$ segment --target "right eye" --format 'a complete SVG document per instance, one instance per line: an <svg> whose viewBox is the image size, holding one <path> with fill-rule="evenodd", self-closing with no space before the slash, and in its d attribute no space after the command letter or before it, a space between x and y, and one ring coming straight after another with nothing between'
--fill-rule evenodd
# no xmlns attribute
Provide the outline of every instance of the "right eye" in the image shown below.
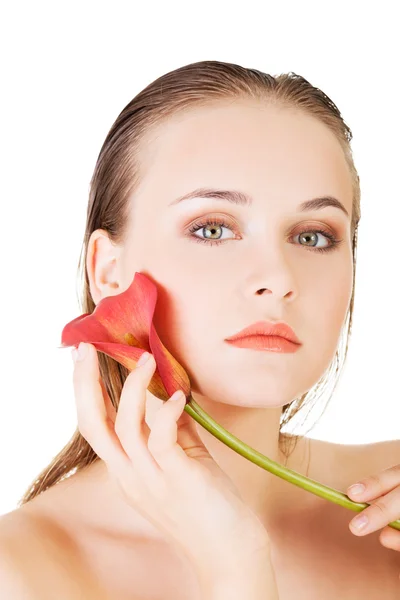
<svg viewBox="0 0 400 600"><path fill-rule="evenodd" d="M189 228L189 232L193 234L197 232L202 229L209 227L212 235L219 235L222 228L233 230L231 226L227 224L225 220L216 218L208 218L201 222L196 222ZM220 238L215 239L208 237L209 238L204 237L202 238L198 236L193 235L190 237L195 238L194 241L208 244L212 245L222 243L228 240L225 239L223 240ZM235 239L233 238L227 238L230 239Z"/></svg>

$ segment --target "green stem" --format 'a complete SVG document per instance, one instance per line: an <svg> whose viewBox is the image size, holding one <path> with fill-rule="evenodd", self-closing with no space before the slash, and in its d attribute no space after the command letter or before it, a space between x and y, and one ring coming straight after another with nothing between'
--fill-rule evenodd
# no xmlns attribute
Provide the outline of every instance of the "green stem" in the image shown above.
<svg viewBox="0 0 400 600"><path fill-rule="evenodd" d="M324 485L312 479L306 477L273 461L247 445L240 440L217 423L198 405L190 394L184 410L197 422L214 436L226 445L242 456L260 467L281 478L301 488L327 500L356 512L360 512L371 504L353 502L349 497L338 490ZM396 520L387 525L400 531L400 520Z"/></svg>

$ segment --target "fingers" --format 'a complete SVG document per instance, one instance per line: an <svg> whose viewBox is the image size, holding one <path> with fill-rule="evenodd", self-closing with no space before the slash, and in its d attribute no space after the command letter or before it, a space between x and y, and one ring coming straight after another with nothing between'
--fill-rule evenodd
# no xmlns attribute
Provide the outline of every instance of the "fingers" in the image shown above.
<svg viewBox="0 0 400 600"><path fill-rule="evenodd" d="M348 488L348 494L350 498L360 502L366 502L371 505L366 508L356 517L350 522L350 526L353 533L360 535L368 534L378 530L400 517L400 465L396 465L383 471L377 475L368 477L360 482L365 485L365 490L359 494L355 494L351 488Z"/></svg>
<svg viewBox="0 0 400 600"><path fill-rule="evenodd" d="M79 431L100 458L110 466L115 473L125 469L129 460L114 430L113 422L108 415L103 395L105 388L101 386L96 349L90 344L85 344L88 353L82 360L78 360L75 364L73 375L73 382Z"/></svg>
<svg viewBox="0 0 400 600"><path fill-rule="evenodd" d="M380 542L386 547L393 550L400 551L400 531L399 531L387 526L381 532L379 538Z"/></svg>
<svg viewBox="0 0 400 600"><path fill-rule="evenodd" d="M368 507L361 511L361 513L350 522L352 532L358 535L368 534L378 530L399 518L400 494L400 487L398 487L387 494L371 502Z"/></svg>
<svg viewBox="0 0 400 600"><path fill-rule="evenodd" d="M182 479L182 473L196 475L199 470L198 459L206 459L213 460L208 450L201 439L195 426L195 420L185 412L186 400L185 395L179 389L168 401L164 403L156 414L152 424L148 442L149 450L163 471L170 478ZM189 459L197 459L192 461Z"/></svg>
<svg viewBox="0 0 400 600"><path fill-rule="evenodd" d="M164 474L170 475L182 473L182 469L187 468L188 464L188 458L181 446L178 437L178 421L182 415L186 402L185 396L178 391L160 406L151 425L151 430L145 422L146 390L154 374L156 367L154 356L150 354L148 361L131 372L127 378L122 392L115 424L115 430L126 453L132 462L142 482L152 491L159 494L164 484L163 479ZM182 434L188 445L195 446L201 444L200 438L196 439L187 422ZM191 420L190 416L185 414L186 418Z"/></svg>
<svg viewBox="0 0 400 600"><path fill-rule="evenodd" d="M396 465L386 469L377 475L371 476L360 481L356 485L365 485L365 490L360 493L354 493L352 488L354 487L352 486L348 488L348 495L356 501L367 502L374 498L376 498L388 492L400 484L400 465Z"/></svg>
<svg viewBox="0 0 400 600"><path fill-rule="evenodd" d="M135 476L154 490L160 485L163 472L178 475L188 465L189 455L194 458L210 456L196 430L193 419L183 411L187 400L184 395L174 394L170 399L163 403L156 414L150 430L145 420L147 390L156 369L156 363L151 353L148 362L136 367L127 377L122 390L117 412L112 404L100 376L96 349L90 344L85 344L88 352L85 359L76 363L74 371L74 386L77 409L79 430L98 455L114 473L126 473L126 469L130 469L130 478L133 482L132 464L135 468Z"/></svg>
<svg viewBox="0 0 400 600"><path fill-rule="evenodd" d="M122 390L115 422L115 431L120 440L122 447L144 481L160 475L160 468L148 450L148 438L150 434L150 430L145 420L146 398L146 391L154 374L156 366L154 358L151 354L148 360L145 364L136 367L127 377Z"/></svg>
<svg viewBox="0 0 400 600"><path fill-rule="evenodd" d="M211 458L211 456L203 442L196 428L196 421L188 414L183 410L182 414L177 425L178 430L177 433L177 440L179 444L185 452L188 457L198 458L206 456Z"/></svg>
<svg viewBox="0 0 400 600"><path fill-rule="evenodd" d="M188 462L188 457L183 449L178 442L178 426L177 422L181 416L187 400L182 392L178 391L173 394L169 400L162 405L156 414L150 433L148 440L148 448L151 453L163 472L170 474L182 472L182 468L187 468Z"/></svg>

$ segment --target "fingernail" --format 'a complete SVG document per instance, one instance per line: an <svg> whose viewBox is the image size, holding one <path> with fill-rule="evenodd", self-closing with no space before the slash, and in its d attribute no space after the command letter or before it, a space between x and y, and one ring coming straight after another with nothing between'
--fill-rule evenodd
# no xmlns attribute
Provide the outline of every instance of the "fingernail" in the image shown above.
<svg viewBox="0 0 400 600"><path fill-rule="evenodd" d="M170 401L173 402L180 402L185 396L184 392L182 390L178 390L173 393L174 394L170 397Z"/></svg>
<svg viewBox="0 0 400 600"><path fill-rule="evenodd" d="M355 495L360 494L365 491L365 485L363 484L355 484L355 485L350 486L348 490L350 493Z"/></svg>
<svg viewBox="0 0 400 600"><path fill-rule="evenodd" d="M351 522L351 526L356 529L359 530L366 526L366 525L368 522L368 517L364 515L361 515L357 517Z"/></svg>
<svg viewBox="0 0 400 600"><path fill-rule="evenodd" d="M137 366L141 366L145 364L149 359L150 357L150 353L148 352L144 352L139 359L137 363Z"/></svg>
<svg viewBox="0 0 400 600"><path fill-rule="evenodd" d="M87 346L85 343L81 342L80 343L77 349L73 348L71 353L74 362L81 360L86 356L87 352Z"/></svg>

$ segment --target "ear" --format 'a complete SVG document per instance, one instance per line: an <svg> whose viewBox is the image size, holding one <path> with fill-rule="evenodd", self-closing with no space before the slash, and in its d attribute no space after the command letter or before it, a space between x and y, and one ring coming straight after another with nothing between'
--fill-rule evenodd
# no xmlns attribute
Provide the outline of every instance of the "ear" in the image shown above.
<svg viewBox="0 0 400 600"><path fill-rule="evenodd" d="M99 229L91 234L88 244L86 263L86 268L89 282L90 292L96 306L102 298L113 295L119 294L123 291L120 286L121 279L120 264L121 248L114 244L105 230Z"/></svg>

